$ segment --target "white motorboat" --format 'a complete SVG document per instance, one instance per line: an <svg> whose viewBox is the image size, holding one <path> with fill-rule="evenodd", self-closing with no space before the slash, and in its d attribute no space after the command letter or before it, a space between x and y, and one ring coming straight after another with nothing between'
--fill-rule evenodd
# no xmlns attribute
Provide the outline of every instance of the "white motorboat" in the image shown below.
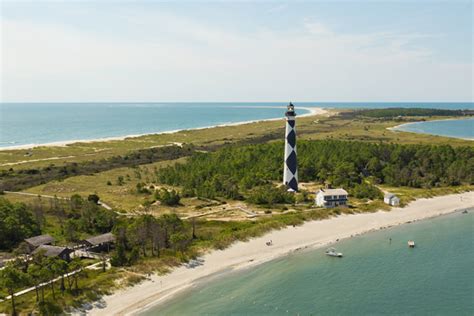
<svg viewBox="0 0 474 316"><path fill-rule="evenodd" d="M325 254L329 256L336 257L343 257L343 254L341 252L337 252L335 248L330 248L326 250Z"/></svg>

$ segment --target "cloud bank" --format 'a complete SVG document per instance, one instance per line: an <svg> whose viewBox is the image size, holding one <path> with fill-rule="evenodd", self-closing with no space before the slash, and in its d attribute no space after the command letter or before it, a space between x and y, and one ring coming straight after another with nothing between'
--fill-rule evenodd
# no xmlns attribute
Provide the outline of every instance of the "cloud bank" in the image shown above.
<svg viewBox="0 0 474 316"><path fill-rule="evenodd" d="M117 31L84 29L61 23L3 18L1 24L1 101L215 101L284 101L288 100L309 101L473 101L473 63L439 60L432 48L419 45L420 39L437 36L442 40L443 34L406 33L392 30L352 33L335 31L321 21L305 17L296 27L286 30L263 26L257 27L250 31L222 27L217 23L190 18L166 12L135 10L117 10L108 14L119 27ZM285 10L284 6L276 7L275 11Z"/></svg>

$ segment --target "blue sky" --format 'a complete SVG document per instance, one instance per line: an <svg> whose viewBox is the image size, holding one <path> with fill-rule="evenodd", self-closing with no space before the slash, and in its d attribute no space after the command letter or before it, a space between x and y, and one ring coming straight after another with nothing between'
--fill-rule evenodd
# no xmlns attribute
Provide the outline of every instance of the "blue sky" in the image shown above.
<svg viewBox="0 0 474 316"><path fill-rule="evenodd" d="M344 1L303 1L216 2L98 1L50 2L1 1L1 22L1 101L283 101L287 100L308 101L473 101L473 4L469 1Z"/></svg>

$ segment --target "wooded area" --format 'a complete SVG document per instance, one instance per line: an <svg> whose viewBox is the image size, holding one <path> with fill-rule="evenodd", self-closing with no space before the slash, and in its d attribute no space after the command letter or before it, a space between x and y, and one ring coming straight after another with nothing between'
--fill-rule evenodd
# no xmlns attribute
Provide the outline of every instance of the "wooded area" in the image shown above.
<svg viewBox="0 0 474 316"><path fill-rule="evenodd" d="M302 141L298 142L299 177L302 182L314 181L347 188L354 188L367 180L374 184L385 184L393 186L423 187L425 188L474 183L474 149L470 147L462 147L419 145L380 144L326 140L322 141ZM282 181L283 141L274 143L225 148L212 153L195 153L186 163L174 165L160 170L157 174L158 181L164 184L183 187L183 191L203 197L212 198L218 196L228 198L239 198L255 188L276 181Z"/></svg>

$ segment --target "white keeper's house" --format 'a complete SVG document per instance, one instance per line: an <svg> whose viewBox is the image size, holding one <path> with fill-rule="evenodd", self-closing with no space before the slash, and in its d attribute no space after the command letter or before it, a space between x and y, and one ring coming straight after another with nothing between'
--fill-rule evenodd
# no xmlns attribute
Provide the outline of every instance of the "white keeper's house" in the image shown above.
<svg viewBox="0 0 474 316"><path fill-rule="evenodd" d="M315 201L317 206L321 207L330 208L340 206L347 206L348 199L348 195L347 191L341 188L336 189L321 189L316 193L316 197Z"/></svg>

